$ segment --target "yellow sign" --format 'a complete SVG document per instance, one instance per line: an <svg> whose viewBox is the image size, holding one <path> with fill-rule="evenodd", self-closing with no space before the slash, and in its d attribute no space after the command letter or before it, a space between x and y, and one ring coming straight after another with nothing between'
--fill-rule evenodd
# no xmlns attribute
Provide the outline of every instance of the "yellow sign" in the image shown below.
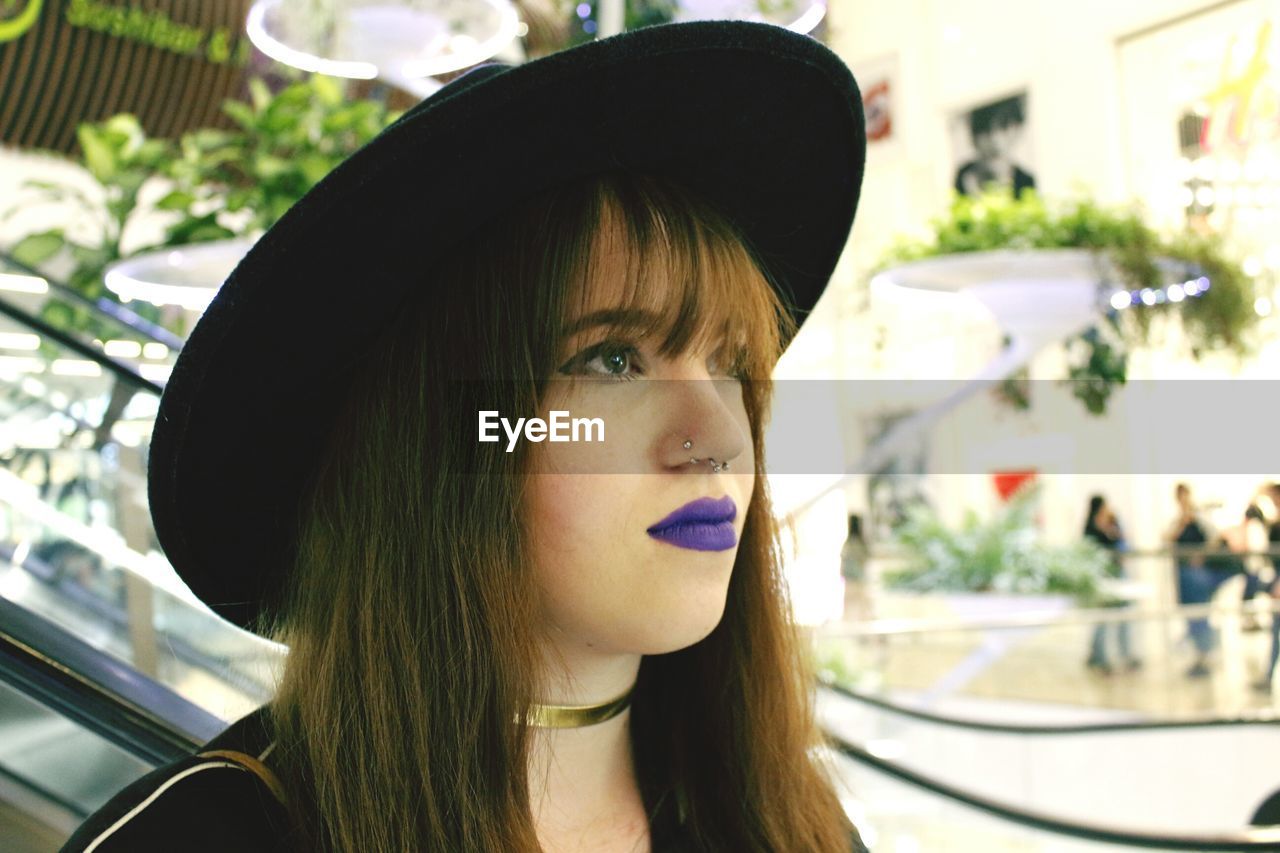
<svg viewBox="0 0 1280 853"><path fill-rule="evenodd" d="M250 45L247 38L240 38L235 57L231 54L231 32L225 25L210 33L202 27L176 23L162 10L147 10L137 7L119 6L103 0L71 0L66 10L66 20L70 24L187 56L202 56L210 62L223 63L233 60L241 66L247 62Z"/></svg>
<svg viewBox="0 0 1280 853"><path fill-rule="evenodd" d="M0 19L0 43L11 41L18 38L31 28L39 16L44 0L27 0L26 7L16 16ZM0 5L0 11L9 13L16 4L15 0L5 0Z"/></svg>
<svg viewBox="0 0 1280 853"><path fill-rule="evenodd" d="M119 112L133 113L152 135L176 137L187 129L214 126L224 118L220 108L223 99L241 90L252 49L243 27L252 0L0 0L0 145L71 152L77 145L76 127L83 121L97 121Z"/></svg>
<svg viewBox="0 0 1280 853"><path fill-rule="evenodd" d="M1245 147L1280 134L1280 82L1269 59L1273 26L1270 21L1265 21L1258 30L1253 54L1238 71L1234 68L1235 36L1230 40L1223 60L1220 82L1205 98L1210 107L1210 116L1204 127L1201 143L1205 151L1215 151L1228 142Z"/></svg>

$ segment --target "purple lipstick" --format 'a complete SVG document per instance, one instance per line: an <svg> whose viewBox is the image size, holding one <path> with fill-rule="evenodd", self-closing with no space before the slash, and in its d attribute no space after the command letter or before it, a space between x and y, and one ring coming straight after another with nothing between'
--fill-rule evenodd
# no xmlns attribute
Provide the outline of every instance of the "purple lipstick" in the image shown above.
<svg viewBox="0 0 1280 853"><path fill-rule="evenodd" d="M719 499L700 498L682 506L646 530L651 537L684 548L703 551L724 551L736 546L736 535L733 525L736 514L736 503L728 496Z"/></svg>

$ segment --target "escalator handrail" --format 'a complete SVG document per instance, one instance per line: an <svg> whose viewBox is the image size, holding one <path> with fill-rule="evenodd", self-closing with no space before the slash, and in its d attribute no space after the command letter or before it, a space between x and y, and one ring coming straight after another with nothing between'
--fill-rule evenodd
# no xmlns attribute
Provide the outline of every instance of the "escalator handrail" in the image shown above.
<svg viewBox="0 0 1280 853"><path fill-rule="evenodd" d="M264 690L263 685L246 677L222 660L204 651L189 639L178 633L164 632L162 638L164 644L177 660L213 674L245 693ZM92 611L94 616L110 628L127 632L129 617L127 606L101 598L80 585L64 580L57 593ZM20 563L14 561L14 549L0 543L0 560L5 560L48 583L53 568L43 564L29 552ZM173 591L156 586L149 576L148 581L155 594L172 597ZM175 598L180 606L188 607L191 603L182 598Z"/></svg>
<svg viewBox="0 0 1280 853"><path fill-rule="evenodd" d="M95 648L69 632L7 599L0 598L0 679L135 756L157 766L184 758L225 729L227 723L128 665Z"/></svg>
<svg viewBox="0 0 1280 853"><path fill-rule="evenodd" d="M951 631L985 631L1032 628L1055 628L1109 624L1180 620L1212 617L1220 608L1218 604L1210 602L1156 608L1134 607L1079 607L1066 610L1024 610L999 616L986 616L975 618L937 617L882 618L860 622L836 622L822 627L817 636L824 640L843 640L876 637L901 637ZM1241 611L1252 615L1273 614L1280 617L1280 599L1254 599L1241 604Z"/></svg>
<svg viewBox="0 0 1280 853"><path fill-rule="evenodd" d="M1198 729L1249 725L1280 726L1280 719L1272 712L1259 712L1255 715L1240 715L1232 717L1208 717L1177 720L1139 720L1058 725L1048 724L1016 724L973 720L942 715L919 709L912 708L860 692L834 682L822 680L820 686L842 697L891 713L942 726L995 733L1034 736L1081 735L1178 729Z"/></svg>
<svg viewBox="0 0 1280 853"><path fill-rule="evenodd" d="M1000 818L1044 832L1092 841L1145 849L1191 851L1280 851L1280 827L1251 828L1233 832L1189 835L1167 835L1156 832L1144 832L1066 820L1030 810L1013 807L936 780L874 755L867 750L826 731L827 742L837 752L853 761L870 767L909 785Z"/></svg>
<svg viewBox="0 0 1280 853"><path fill-rule="evenodd" d="M77 290L18 260L6 252L0 250L0 262L27 275L44 280L50 289L59 296L71 299L90 309L109 317L134 333L150 341L163 344L172 350L180 350L184 343L182 338L162 326L147 320L123 305L105 297L96 300L81 293Z"/></svg>
<svg viewBox="0 0 1280 853"><path fill-rule="evenodd" d="M81 356L96 363L120 381L135 388L160 396L163 391L162 386L143 377L129 367L117 361L90 345L36 317L5 299L0 297L0 313L52 340Z"/></svg>

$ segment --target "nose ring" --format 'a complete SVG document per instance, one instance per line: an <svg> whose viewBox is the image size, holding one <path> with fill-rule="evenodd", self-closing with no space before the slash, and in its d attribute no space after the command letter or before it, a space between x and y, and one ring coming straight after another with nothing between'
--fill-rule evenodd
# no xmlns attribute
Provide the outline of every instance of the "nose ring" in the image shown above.
<svg viewBox="0 0 1280 853"><path fill-rule="evenodd" d="M712 458L708 458L713 473L718 473L729 468L729 461L718 463ZM693 443L691 439L686 439L682 445L685 450L691 449ZM692 458L689 460L691 464L697 464L701 461L697 458Z"/></svg>
<svg viewBox="0 0 1280 853"><path fill-rule="evenodd" d="M711 457L706 460L710 463L713 473L718 473L729 468L729 461L718 463ZM692 458L689 460L691 464L697 464L701 461L697 458Z"/></svg>

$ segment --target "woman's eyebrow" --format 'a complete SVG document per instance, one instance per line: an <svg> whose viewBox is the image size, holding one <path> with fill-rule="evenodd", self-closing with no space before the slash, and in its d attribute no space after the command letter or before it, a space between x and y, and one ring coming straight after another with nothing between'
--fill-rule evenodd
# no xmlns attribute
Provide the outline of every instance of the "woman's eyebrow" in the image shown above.
<svg viewBox="0 0 1280 853"><path fill-rule="evenodd" d="M600 325L606 325L638 328L651 327L656 324L658 317L654 313L639 309L605 309L586 314L565 325L560 335L566 336Z"/></svg>

